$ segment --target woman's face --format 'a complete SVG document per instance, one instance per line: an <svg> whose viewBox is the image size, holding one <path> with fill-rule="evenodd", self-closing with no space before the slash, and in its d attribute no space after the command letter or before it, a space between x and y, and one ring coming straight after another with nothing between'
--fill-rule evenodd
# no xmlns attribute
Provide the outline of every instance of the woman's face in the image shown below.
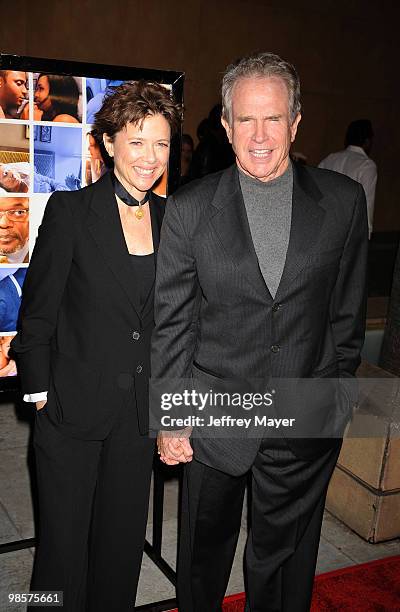
<svg viewBox="0 0 400 612"><path fill-rule="evenodd" d="M0 345L0 351L3 358L7 363L9 359L9 353L12 337L4 337L1 342Z"/></svg>
<svg viewBox="0 0 400 612"><path fill-rule="evenodd" d="M117 177L131 194L138 200L142 200L147 192L163 174L168 164L170 145L170 127L166 119L160 113L146 117L142 123L136 124L129 123L115 135L114 141L110 140L106 134L104 138L104 144L110 156L114 158L114 171Z"/></svg>
<svg viewBox="0 0 400 612"><path fill-rule="evenodd" d="M16 192L16 193L28 191L28 186L23 180L19 172L13 169L9 169L4 165L0 163L0 186L4 189L9 192Z"/></svg>
<svg viewBox="0 0 400 612"><path fill-rule="evenodd" d="M41 76L38 80L36 86L34 97L34 101L38 108L43 111L47 111L51 107L50 90L49 80L48 80L47 76Z"/></svg>

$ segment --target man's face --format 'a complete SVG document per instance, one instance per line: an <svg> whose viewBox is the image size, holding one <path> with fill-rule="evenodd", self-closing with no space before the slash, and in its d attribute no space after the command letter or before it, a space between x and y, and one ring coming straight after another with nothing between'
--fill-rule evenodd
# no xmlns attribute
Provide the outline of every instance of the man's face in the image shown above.
<svg viewBox="0 0 400 612"><path fill-rule="evenodd" d="M234 86L232 94L232 125L221 119L235 153L237 165L245 174L265 182L269 181L283 174L288 167L290 147L295 138L298 124L301 118L299 113L291 124L289 113L289 96L285 82L279 77L251 77L240 79Z"/></svg>
<svg viewBox="0 0 400 612"><path fill-rule="evenodd" d="M18 71L9 71L5 77L6 78L0 77L0 94L2 98L2 105L5 110L14 108L18 108L26 97L28 91L26 87L26 73Z"/></svg>
<svg viewBox="0 0 400 612"><path fill-rule="evenodd" d="M105 134L104 143L107 151L114 159L114 171L117 177L134 197L138 200L142 200L146 193L162 175L167 167L170 149L170 127L166 119L160 113L146 117L140 125L130 123L116 134L113 143Z"/></svg>
<svg viewBox="0 0 400 612"><path fill-rule="evenodd" d="M29 198L8 198L0 198L0 255L9 255L17 252L23 248L28 240L29 236Z"/></svg>
<svg viewBox="0 0 400 612"><path fill-rule="evenodd" d="M20 174L16 170L12 169L7 169L4 165L0 164L0 186L4 189L9 192L14 192L18 193L24 189L25 184Z"/></svg>

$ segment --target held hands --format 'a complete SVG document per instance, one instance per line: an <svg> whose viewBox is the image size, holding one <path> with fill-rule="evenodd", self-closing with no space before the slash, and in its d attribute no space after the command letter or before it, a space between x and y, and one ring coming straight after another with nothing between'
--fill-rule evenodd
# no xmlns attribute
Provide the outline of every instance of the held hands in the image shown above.
<svg viewBox="0 0 400 612"><path fill-rule="evenodd" d="M157 438L158 453L161 461L168 465L175 465L192 461L193 455L193 450L190 443L189 437L193 428L188 427L182 430L172 431L160 431Z"/></svg>

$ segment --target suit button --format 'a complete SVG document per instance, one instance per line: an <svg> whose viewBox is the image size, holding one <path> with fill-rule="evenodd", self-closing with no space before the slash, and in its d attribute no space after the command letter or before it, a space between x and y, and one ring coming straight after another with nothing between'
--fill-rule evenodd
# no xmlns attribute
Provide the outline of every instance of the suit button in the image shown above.
<svg viewBox="0 0 400 612"><path fill-rule="evenodd" d="M134 331L132 334L132 338L135 340L139 340L140 336L140 333L138 331Z"/></svg>
<svg viewBox="0 0 400 612"><path fill-rule="evenodd" d="M276 312L281 309L281 305L280 303L277 303L273 304L272 308L272 312Z"/></svg>
<svg viewBox="0 0 400 612"><path fill-rule="evenodd" d="M270 348L270 349L273 353L277 353L279 352L281 347L278 345L272 345Z"/></svg>
<svg viewBox="0 0 400 612"><path fill-rule="evenodd" d="M138 365L136 368L136 373L140 374L141 373L143 369L142 365Z"/></svg>

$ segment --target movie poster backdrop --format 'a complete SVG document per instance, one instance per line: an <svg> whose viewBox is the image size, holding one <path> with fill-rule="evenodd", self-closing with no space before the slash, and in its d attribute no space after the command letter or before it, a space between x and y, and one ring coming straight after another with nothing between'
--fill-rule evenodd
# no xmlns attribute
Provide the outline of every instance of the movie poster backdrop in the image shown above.
<svg viewBox="0 0 400 612"><path fill-rule="evenodd" d="M96 181L107 171L98 145L91 134L95 114L101 107L104 97L120 84L142 78L164 84L173 94L178 102L182 102L184 73L176 72L89 64L13 56L0 54L0 388L15 388L16 364L9 354L10 343L16 332L23 285L30 258L47 201L52 192L77 190ZM157 193L164 196L176 187L179 176L180 134L172 142L169 169L154 188Z"/></svg>

